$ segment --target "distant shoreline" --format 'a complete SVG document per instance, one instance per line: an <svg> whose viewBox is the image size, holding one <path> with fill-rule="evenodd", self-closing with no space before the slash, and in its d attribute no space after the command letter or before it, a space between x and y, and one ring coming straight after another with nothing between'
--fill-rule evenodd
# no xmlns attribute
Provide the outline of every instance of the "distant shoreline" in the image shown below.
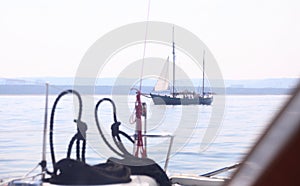
<svg viewBox="0 0 300 186"><path fill-rule="evenodd" d="M227 87L225 91L225 95L289 95L293 92L293 88L239 88ZM0 95L41 95L45 94L45 85L0 85ZM117 87L109 86L97 86L93 87L81 86L80 89L81 93L85 94L86 93L91 93L101 95L114 94L118 95L122 95L135 94L135 92L130 90L129 86L115 86ZM51 86L49 89L49 94L56 95L65 90L69 89L73 89L75 87L68 85L61 85L57 86ZM151 92L153 87L145 86L141 88L143 93L148 94ZM218 95L219 94L223 94L223 89L219 88L212 88L213 92Z"/></svg>

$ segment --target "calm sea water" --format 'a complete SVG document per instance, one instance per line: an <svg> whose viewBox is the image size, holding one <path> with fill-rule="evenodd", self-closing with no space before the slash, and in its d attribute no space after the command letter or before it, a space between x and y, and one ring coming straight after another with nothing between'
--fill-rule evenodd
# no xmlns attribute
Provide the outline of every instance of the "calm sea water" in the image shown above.
<svg viewBox="0 0 300 186"><path fill-rule="evenodd" d="M226 105L220 128L216 128L217 132L213 142L204 150L200 150L203 136L207 128L216 126L209 123L213 106L154 106L150 99L144 98L142 99L148 103L148 131L155 133L173 133L180 125L184 125L188 133L179 133L175 138L181 138L184 140L178 140L174 146L168 168L168 172L173 173L188 173L201 174L239 162L240 162L245 155L280 108L290 96L284 95L244 96L226 96ZM45 96L40 95L36 96L7 96L0 96L0 178L23 175L37 165L41 160ZM55 143L56 159L64 158L69 141L76 130L73 120L77 114L74 110L71 97L65 97L61 102L56 110L55 123ZM104 162L107 157L115 155L112 153L108 153L109 149L105 148L94 123L94 114L92 110L84 110L83 120L89 122L87 154L87 162L93 164ZM121 106L117 103L119 120L122 121L121 129L133 135L134 125L129 124L130 113L134 105L134 96L120 98ZM164 160L167 149L168 139L152 140L147 140L149 156L153 158L164 167ZM102 116L101 122L105 123L103 127L104 131L110 131L109 126L112 122L111 118L111 105L105 104L99 111ZM50 96L49 101L49 115L53 103L56 96ZM51 170L51 163L49 146L47 146L47 160ZM106 96L99 96L94 100L97 100ZM197 120L192 119L197 115ZM188 107L188 112L184 110ZM195 122L191 126L190 122ZM154 150L151 151L152 146Z"/></svg>

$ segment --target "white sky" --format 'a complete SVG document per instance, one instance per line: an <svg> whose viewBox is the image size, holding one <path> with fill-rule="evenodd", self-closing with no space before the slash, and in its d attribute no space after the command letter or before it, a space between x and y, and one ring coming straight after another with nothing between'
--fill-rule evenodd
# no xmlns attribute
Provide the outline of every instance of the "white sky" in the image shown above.
<svg viewBox="0 0 300 186"><path fill-rule="evenodd" d="M173 23L187 29L197 35L210 49L217 61L225 79L248 79L267 78L300 77L300 1L296 0L221 0L217 1L211 0L176 1L168 0L151 0L150 16L149 20ZM113 29L127 24L146 20L148 1L144 0L76 1L51 0L47 1L25 1L3 1L0 4L0 77L5 78L33 77L42 76L52 76L73 77L82 58L87 49L99 38Z"/></svg>

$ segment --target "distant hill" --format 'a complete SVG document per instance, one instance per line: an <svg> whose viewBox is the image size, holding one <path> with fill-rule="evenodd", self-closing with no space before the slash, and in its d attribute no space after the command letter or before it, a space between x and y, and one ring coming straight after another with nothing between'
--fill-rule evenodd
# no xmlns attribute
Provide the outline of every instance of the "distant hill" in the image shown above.
<svg viewBox="0 0 300 186"><path fill-rule="evenodd" d="M244 88L293 88L299 83L300 79L294 78L279 78L277 79L267 79L249 80L225 80L226 87L230 87L235 88L235 87Z"/></svg>
<svg viewBox="0 0 300 186"><path fill-rule="evenodd" d="M225 87L236 88L294 88L300 80L300 78L274 78L272 79L268 79L246 80L224 80ZM17 79L5 78L0 78L0 85L28 85L45 84L46 81L52 85L74 85L74 78L68 77L33 77L31 78L21 78ZM95 86L113 86L116 82L116 78L103 78L95 80ZM125 85L130 85L134 82L136 82L136 79L129 79L123 78L118 80L118 85L122 86ZM143 85L148 86L154 86L156 81L155 79L143 79ZM202 79L193 79L192 82L195 86L201 85ZM176 80L178 85L183 84L186 80L180 80ZM91 79L87 78L80 80L84 82L92 80ZM209 85L208 80L204 84Z"/></svg>
<svg viewBox="0 0 300 186"><path fill-rule="evenodd" d="M233 88L227 87L225 90L225 94L230 95L288 95L292 93L293 88L237 88ZM34 95L45 94L45 85L0 85L0 95L20 95L18 94L27 95ZM135 91L131 91L129 86L97 86L93 87L83 86L79 86L80 93L87 94L85 93L94 94L105 94L107 95L112 94L116 95L117 94L135 94ZM75 88L69 85L70 86L62 85L58 85L56 86L50 86L49 94L58 94L64 90ZM206 87L205 89L210 91L218 95L224 92L222 88L210 88ZM143 93L148 94L153 90L153 87L143 86L142 91ZM194 89L192 88L184 87L190 90ZM178 89L183 88L183 86Z"/></svg>
<svg viewBox="0 0 300 186"><path fill-rule="evenodd" d="M285 78L283 79L273 79L251 80L225 80L226 94L233 95L265 95L269 94L273 95L290 94L291 92L296 86L300 79L292 78ZM9 95L22 94L28 95L33 94L44 94L45 90L45 82L49 82L49 84L53 86L50 89L50 94L57 94L63 90L73 88L74 80L73 78L45 77L42 78L37 78L8 79L0 78L0 95L11 94ZM112 78L105 78L100 80L96 80L95 85L87 86L82 85L81 88L82 93L91 92L98 94L134 94L134 91L129 92L133 82L138 83L133 79L118 79L118 83L116 85L116 79ZM155 79L148 79L143 81L142 91L145 93L149 93L152 91L156 81ZM177 80L177 90L195 90L195 87L190 87L184 86L184 80ZM209 82L206 82L206 91L210 91L216 94L222 94L222 88L218 87L209 87ZM194 86L198 87L197 85L201 84L201 79L193 79ZM91 79L81 79L83 83Z"/></svg>

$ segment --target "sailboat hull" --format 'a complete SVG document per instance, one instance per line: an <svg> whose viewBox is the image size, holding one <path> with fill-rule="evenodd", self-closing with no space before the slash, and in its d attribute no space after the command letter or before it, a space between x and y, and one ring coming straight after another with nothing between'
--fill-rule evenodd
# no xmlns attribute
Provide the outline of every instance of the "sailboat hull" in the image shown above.
<svg viewBox="0 0 300 186"><path fill-rule="evenodd" d="M191 98L186 98L172 97L167 95L163 95L151 94L150 95L155 105L211 105L213 100L213 98L212 96L204 97L200 96Z"/></svg>

